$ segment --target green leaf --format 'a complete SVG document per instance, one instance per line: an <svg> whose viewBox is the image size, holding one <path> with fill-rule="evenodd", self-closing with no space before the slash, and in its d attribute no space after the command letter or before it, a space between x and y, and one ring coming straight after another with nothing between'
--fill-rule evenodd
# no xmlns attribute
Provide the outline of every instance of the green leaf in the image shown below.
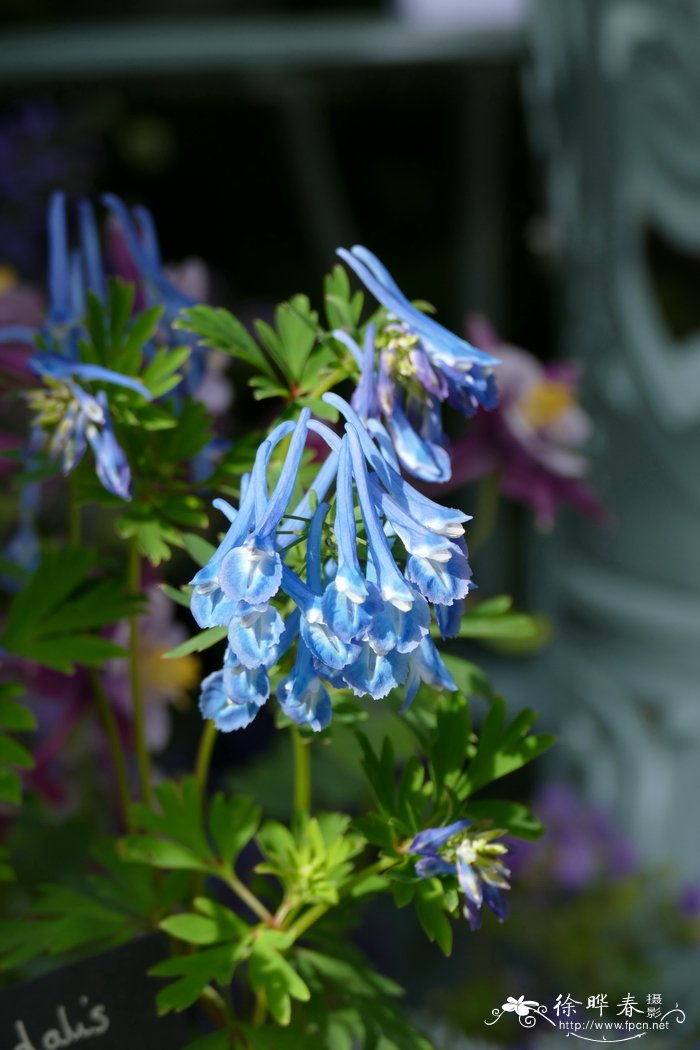
<svg viewBox="0 0 700 1050"><path fill-rule="evenodd" d="M233 796L227 799L222 793L217 793L211 802L209 814L209 825L212 837L220 857L228 867L233 867L240 852L256 834L259 826L261 815L260 807L251 799L240 796Z"/></svg>
<svg viewBox="0 0 700 1050"><path fill-rule="evenodd" d="M145 310L134 318L130 326L124 345L125 352L130 356L141 350L155 335L164 312L164 306L155 306ZM148 386L147 380L143 377L144 384Z"/></svg>
<svg viewBox="0 0 700 1050"><path fill-rule="evenodd" d="M444 889L439 879L427 879L420 882L417 886L415 896L416 912L420 923L429 940L436 942L447 957L451 954L453 937L452 926L444 910Z"/></svg>
<svg viewBox="0 0 700 1050"><path fill-rule="evenodd" d="M106 950L142 933L151 925L151 916L162 899L167 900L167 885L157 890L150 869L126 864L119 858L110 841L94 851L98 866L82 887L43 885L29 913L25 918L0 923L0 955L3 969L12 969L32 961L79 950Z"/></svg>
<svg viewBox="0 0 700 1050"><path fill-rule="evenodd" d="M519 713L508 727L505 723L506 709L504 699L495 696L490 710L480 732L477 750L468 768L460 779L459 792L463 798L491 782L517 770L540 755L554 743L555 737L546 734L532 735L528 732L537 716L535 712L528 710Z"/></svg>
<svg viewBox="0 0 700 1050"><path fill-rule="evenodd" d="M110 343L112 347L116 347L123 341L129 320L132 314L135 294L135 285L118 278L108 280L108 308Z"/></svg>
<svg viewBox="0 0 700 1050"><path fill-rule="evenodd" d="M185 608L189 609L191 601L191 596L192 588L186 585L182 585L178 588L173 587L168 584L160 584L160 588L169 599L175 603Z"/></svg>
<svg viewBox="0 0 700 1050"><path fill-rule="evenodd" d="M530 652L546 643L551 635L551 628L545 618L532 616L512 609L512 599L508 596L497 596L486 601L473 603L469 605L461 621L458 637L476 639L494 644L502 648L506 645L513 647L513 651ZM439 636L438 628L432 628L433 636Z"/></svg>
<svg viewBox="0 0 700 1050"><path fill-rule="evenodd" d="M278 306L275 313L275 321L280 340L282 353L292 376L298 380L302 377L307 360L316 341L318 328L318 315L311 310L308 298L303 295L296 295L289 301Z"/></svg>
<svg viewBox="0 0 700 1050"><path fill-rule="evenodd" d="M483 670L477 665L470 661L452 654L443 652L441 655L459 690L465 697L480 696L490 698L493 694L488 678Z"/></svg>
<svg viewBox="0 0 700 1050"><path fill-rule="evenodd" d="M324 280L324 298L326 315L329 329L344 328L350 331L358 327L364 302L364 297L362 292L351 293L351 287L347 272L342 265L336 264L331 272Z"/></svg>
<svg viewBox="0 0 700 1050"><path fill-rule="evenodd" d="M293 374L286 359L284 346L279 336L272 326L260 319L256 319L253 323L257 336L272 360L283 376L289 383L293 378Z"/></svg>
<svg viewBox="0 0 700 1050"><path fill-rule="evenodd" d="M458 692L449 695L442 702L436 713L435 739L431 750L431 759L435 782L439 790L451 775L460 773L466 760L471 726L471 722L467 705L463 697Z"/></svg>
<svg viewBox="0 0 700 1050"><path fill-rule="evenodd" d="M209 945L219 942L221 939L219 927L215 921L202 915L190 914L180 914L171 916L161 921L160 926L166 933L190 944L201 945Z"/></svg>
<svg viewBox="0 0 700 1050"><path fill-rule="evenodd" d="M161 397L171 389L179 384L182 377L177 371L188 359L191 353L191 347L184 346L172 349L165 347L159 349L143 373L142 380L155 397Z"/></svg>
<svg viewBox="0 0 700 1050"><path fill-rule="evenodd" d="M0 731L0 802L18 805L21 801L22 781L16 769L31 769L34 764L31 754L25 747L4 733ZM0 730L30 731L36 728L36 721L33 714L15 699L23 693L22 687L8 683L0 686Z"/></svg>
<svg viewBox="0 0 700 1050"><path fill-rule="evenodd" d="M392 742L387 736L384 739L380 756L375 755L371 745L363 733L356 731L356 735L362 750L363 756L362 765L378 801L381 807L389 813L393 813L395 809L395 755Z"/></svg>
<svg viewBox="0 0 700 1050"><path fill-rule="evenodd" d="M186 533L182 536L183 543L185 548L197 565L201 567L205 566L216 551L216 547L208 541L194 534Z"/></svg>
<svg viewBox="0 0 700 1050"><path fill-rule="evenodd" d="M490 821L493 826L504 829L514 836L530 840L539 838L544 832L543 826L526 806L522 804L499 800L480 800L468 802L465 812L466 816L475 821Z"/></svg>
<svg viewBox="0 0 700 1050"><path fill-rule="evenodd" d="M269 936L263 933L254 943L249 962L249 977L254 992L265 994L270 1012L279 1025L287 1026L291 1019L291 998L304 1002L310 1000L310 992L307 985L292 967L269 942Z"/></svg>
<svg viewBox="0 0 700 1050"><path fill-rule="evenodd" d="M188 848L175 841L160 839L154 836L141 835L143 836L128 836L121 839L118 845L119 852L123 859L130 862L138 862L165 869L206 870L207 865Z"/></svg>
<svg viewBox="0 0 700 1050"><path fill-rule="evenodd" d="M27 584L11 603L1 644L11 652L56 670L72 673L76 664L99 666L107 660L124 655L123 648L97 634L86 633L119 621L133 611L136 600L125 592L121 581L92 579L90 575L95 559L95 553L83 548L69 548L59 552L47 552Z"/></svg>
<svg viewBox="0 0 700 1050"><path fill-rule="evenodd" d="M208 628L182 643L178 646L164 654L164 658L169 659L176 659L194 652L201 652L223 640L227 635L227 628L223 627Z"/></svg>
<svg viewBox="0 0 700 1050"><path fill-rule="evenodd" d="M176 321L174 327L188 331L196 335L203 344L222 351L245 361L259 371L274 379L274 373L264 354L255 341L242 324L229 311L204 305L199 305L183 311L180 320Z"/></svg>
<svg viewBox="0 0 700 1050"><path fill-rule="evenodd" d="M21 731L31 731L35 729L37 724L34 714L24 706L8 698L4 689L0 686L0 728L8 730ZM14 695L18 695L23 691L19 688Z"/></svg>

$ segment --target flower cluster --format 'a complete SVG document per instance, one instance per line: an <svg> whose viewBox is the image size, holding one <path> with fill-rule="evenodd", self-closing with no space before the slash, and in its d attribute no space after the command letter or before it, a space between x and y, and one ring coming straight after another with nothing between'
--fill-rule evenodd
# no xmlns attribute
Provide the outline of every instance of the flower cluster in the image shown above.
<svg viewBox="0 0 700 1050"><path fill-rule="evenodd" d="M432 605L443 637L457 632L465 597L473 585L463 535L467 514L438 505L407 483L384 455L350 405L333 393L324 398L346 418L342 438L303 411L297 424L281 423L260 446L237 512L222 501L215 504L228 515L232 525L210 561L193 579L192 612L200 627L225 626L229 632L224 667L203 682L201 711L223 731L248 725L270 694L269 671L296 642L296 656L289 672L276 689L279 704L291 720L322 730L332 717L326 684L378 699L402 685L409 704L422 680L438 690L456 688L430 636ZM329 453L309 491L291 513L288 509L309 431L317 433L329 445ZM291 434L289 448L274 492L267 494L267 469L274 447ZM307 545L304 578L288 564L288 555L304 537ZM331 506L325 500L334 483L333 526L328 521ZM321 501L312 515L311 504Z"/></svg>
<svg viewBox="0 0 700 1050"><path fill-rule="evenodd" d="M50 455L60 459L66 474L81 460L87 440L95 452L99 480L109 491L123 499L130 498L130 470L113 433L106 392L88 393L77 380L130 388L149 400L151 395L140 382L115 370L81 360L88 292L106 307L109 275L132 280L135 291L134 308L158 307L163 311L153 343L174 348L191 338L175 331L172 323L182 309L196 302L175 283L188 284L189 271L172 279L163 266L154 222L148 210L139 206L130 211L119 198L107 193L102 200L113 218L106 253L102 250L94 210L89 200L80 200L77 211L77 243L71 246L65 197L57 192L50 200L48 212L49 265L48 270L49 307L39 328L13 324L0 327L0 344L29 344L35 351L26 361L29 370L43 379L47 387L30 395L30 404L35 409L33 448L47 442ZM212 378L206 351L193 343L185 369L182 388L191 394L203 390ZM224 394L221 404L228 405L225 380L218 380ZM147 354L154 348L148 343Z"/></svg>
<svg viewBox="0 0 700 1050"><path fill-rule="evenodd" d="M444 482L451 478L452 466L442 422L442 403L446 401L464 415L472 417L479 407L492 410L499 402L493 370L498 360L450 332L407 300L385 268L371 252L359 245L348 251L340 248L339 254L388 312L389 320L376 335L374 326L368 326L363 350L346 332L338 331L334 335L351 350L361 368L361 378L352 404L364 422L373 421L375 427L385 428L399 462L409 473L425 481Z"/></svg>
<svg viewBox="0 0 700 1050"><path fill-rule="evenodd" d="M426 829L418 833L409 846L409 852L421 856L416 863L416 873L425 878L456 876L465 899L464 912L472 930L478 929L481 923L481 910L484 902L501 922L507 917L508 906L502 891L510 889L509 878L510 872L501 859L507 852L506 846L495 840L506 832L496 829L479 829L466 818L443 827Z"/></svg>

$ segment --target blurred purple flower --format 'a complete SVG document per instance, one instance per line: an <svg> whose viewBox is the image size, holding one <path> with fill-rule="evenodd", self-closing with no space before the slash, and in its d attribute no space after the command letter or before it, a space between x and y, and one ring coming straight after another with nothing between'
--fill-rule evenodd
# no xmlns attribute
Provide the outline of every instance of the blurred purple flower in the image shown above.
<svg viewBox="0 0 700 1050"><path fill-rule="evenodd" d="M544 886L552 886L571 891L580 891L597 882L626 877L634 871L638 859L631 844L620 831L609 813L586 802L571 788L563 784L549 784L540 789L532 803L533 812L546 828L544 835L536 841L518 842L511 852L511 868L520 881L528 881Z"/></svg>
<svg viewBox="0 0 700 1050"><path fill-rule="evenodd" d="M692 921L700 918L700 883L696 881L689 882L684 883L680 890L678 903L681 914L684 918Z"/></svg>
<svg viewBox="0 0 700 1050"><path fill-rule="evenodd" d="M499 358L498 383L501 399L500 406L488 413L479 413L472 421L467 435L454 443L453 461L454 467L453 484L462 484L496 472L500 474L502 491L505 496L531 506L541 527L551 528L560 504L570 504L584 514L600 522L606 521L606 511L594 489L584 480L589 464L581 449L591 434L592 422L577 401L579 377L575 366L562 362L544 365L524 350L503 344L487 320L475 314L468 323L469 339Z"/></svg>

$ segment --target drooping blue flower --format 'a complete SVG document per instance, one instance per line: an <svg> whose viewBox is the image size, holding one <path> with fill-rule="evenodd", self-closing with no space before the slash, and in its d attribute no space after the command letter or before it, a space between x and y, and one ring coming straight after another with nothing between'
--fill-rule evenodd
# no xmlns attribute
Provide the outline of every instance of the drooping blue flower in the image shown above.
<svg viewBox="0 0 700 1050"><path fill-rule="evenodd" d="M60 460L63 474L67 475L80 463L89 444L94 453L97 476L104 487L123 500L130 499L131 475L125 455L115 436L105 394L102 390L95 396L89 394L77 383L70 379L62 381L47 377L46 387L27 394L27 400L34 413L32 439L32 447L34 451L46 444L50 458Z"/></svg>
<svg viewBox="0 0 700 1050"><path fill-rule="evenodd" d="M291 720L319 730L331 719L328 685L378 699L401 687L408 705L422 682L436 689L455 690L456 686L430 637L431 606L438 611L461 603L470 586L470 571L462 536L467 514L439 506L408 484L387 460L350 405L333 394L326 397L346 418L342 437L303 411L297 423L283 422L260 444L250 475L243 480L238 510L219 500L214 503L229 518L229 528L207 564L194 576L191 609L200 627L225 626L228 630L228 660L234 662L243 683L266 680L293 645L297 653L277 690L278 702ZM327 444L330 452L305 496L290 510L308 431L316 432ZM207 704L253 702L239 684L234 690L231 674L207 684ZM267 476L273 450L286 438L291 438L274 490L269 493ZM226 725L245 724L244 714L226 709ZM307 544L304 568L291 553L301 540ZM335 481L335 513L326 499ZM312 514L313 495L320 502ZM442 622L454 619L439 612Z"/></svg>
<svg viewBox="0 0 700 1050"><path fill-rule="evenodd" d="M451 477L451 462L441 416L441 403L447 401L465 415L472 416L478 408L493 409L499 400L493 370L498 361L449 331L409 302L386 269L372 253L359 245L349 251L341 248L337 252L390 314L389 322L376 335L373 324L368 326L362 351L346 332L334 332L335 336L351 350L361 368L361 377L352 404L363 421L383 419L383 426L399 461L408 472L426 481L445 482Z"/></svg>
<svg viewBox="0 0 700 1050"><path fill-rule="evenodd" d="M269 680L264 669L251 670L242 666L228 648L222 669L211 674L202 682L199 706L203 717L213 721L218 729L227 732L242 728L250 724L269 695Z"/></svg>
<svg viewBox="0 0 700 1050"><path fill-rule="evenodd" d="M507 917L508 907L503 891L508 890L510 872L501 859L507 852L507 847L495 840L506 833L498 829L485 829L472 825L471 821L464 819L440 828L425 829L415 836L407 851L420 857L416 864L416 873L423 878L456 876L465 899L464 912L472 930L478 929L481 923L481 909L485 903L501 922Z"/></svg>
<svg viewBox="0 0 700 1050"><path fill-rule="evenodd" d="M299 640L296 658L290 675L281 682L277 690L277 696L281 709L292 721L299 725L308 725L315 731L321 731L330 723L332 713L330 697L327 689L317 670L310 652L303 640Z"/></svg>

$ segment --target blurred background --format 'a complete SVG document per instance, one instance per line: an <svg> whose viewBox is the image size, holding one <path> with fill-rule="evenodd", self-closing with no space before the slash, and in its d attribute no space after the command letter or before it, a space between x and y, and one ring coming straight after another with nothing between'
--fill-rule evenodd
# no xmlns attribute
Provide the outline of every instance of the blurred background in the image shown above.
<svg viewBox="0 0 700 1050"><path fill-rule="evenodd" d="M50 190L61 186L72 198L112 191L153 210L165 258L183 266L202 295L250 320L298 290L317 295L338 245L365 244L381 257L408 294L435 303L443 323L461 332L475 310L487 316L504 341L526 348L543 362L571 358L582 367L584 404L592 419L591 478L610 513L604 527L564 510L548 535L535 528L530 508L505 502L491 540L474 559L481 595L511 591L519 605L551 617L553 640L537 654L487 655L488 669L514 710L533 705L561 742L530 778L512 785L550 827L544 840L516 854L511 920L472 937L465 930L454 959L445 963L403 915L376 914L359 935L379 966L406 983L412 1010L441 1047L477 1046L474 1037L516 1046L514 1030L486 1031L482 1021L508 995L534 998L661 993L698 1019L700 1004L692 1002L700 929L700 559L697 555L700 495L700 6L693 0L379 0L148 0L112 2L4 0L0 78L0 323L33 323L45 286L45 209ZM246 736L221 745L216 768L283 807L269 770L279 767L270 732L257 724ZM349 754L346 768L319 771L318 804L352 804L360 790ZM191 708L174 710L163 766L188 749L197 715ZM260 420L242 381L234 377L233 437ZM473 511L475 494L468 490L449 496ZM16 505L10 501L1 520L6 531Z"/></svg>

